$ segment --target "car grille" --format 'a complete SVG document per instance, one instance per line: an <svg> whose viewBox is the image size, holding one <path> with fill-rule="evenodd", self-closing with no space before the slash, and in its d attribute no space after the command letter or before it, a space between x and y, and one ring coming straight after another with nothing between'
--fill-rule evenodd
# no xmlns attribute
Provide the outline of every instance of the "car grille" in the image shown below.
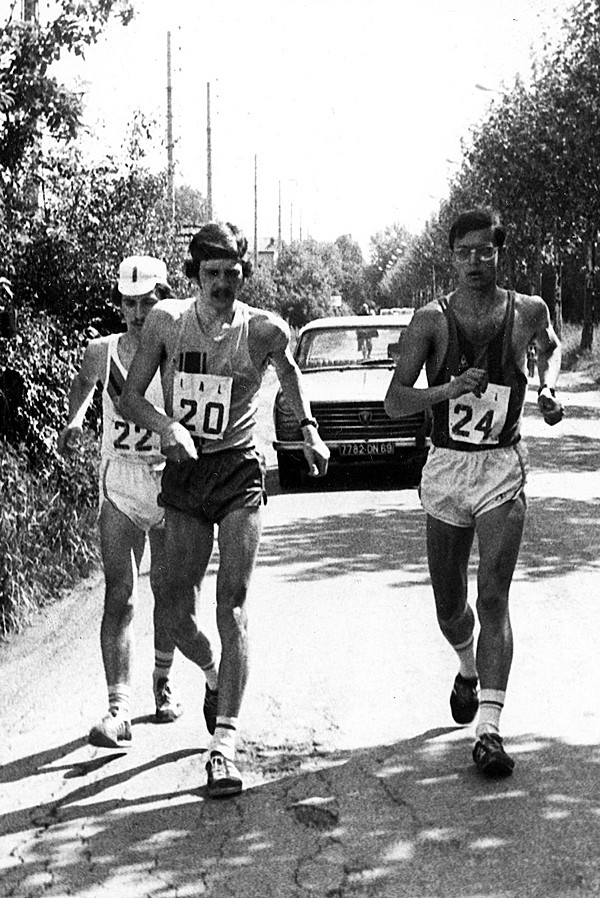
<svg viewBox="0 0 600 898"><path fill-rule="evenodd" d="M321 403L311 402L312 413L319 423L319 434L324 441L342 441L407 438L414 437L424 438L426 430L426 414L421 412L398 419L392 419L386 414L382 402L349 402Z"/></svg>

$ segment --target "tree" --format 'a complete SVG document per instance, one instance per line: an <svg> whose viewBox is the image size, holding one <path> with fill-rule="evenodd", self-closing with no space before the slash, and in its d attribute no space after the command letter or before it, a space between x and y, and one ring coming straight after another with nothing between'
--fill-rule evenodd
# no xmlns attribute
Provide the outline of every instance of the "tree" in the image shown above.
<svg viewBox="0 0 600 898"><path fill-rule="evenodd" d="M39 141L45 133L60 141L75 138L80 124L81 98L58 82L51 72L51 67L66 51L83 57L87 47L96 42L114 9L124 25L129 22L133 13L131 4L115 0L78 0L59 0L57 16L44 26L34 21L22 21L15 17L16 2L13 2L8 20L0 29L0 108L2 115L0 122L0 171L5 187L14 186L21 170L30 158L35 164L39 151Z"/></svg>

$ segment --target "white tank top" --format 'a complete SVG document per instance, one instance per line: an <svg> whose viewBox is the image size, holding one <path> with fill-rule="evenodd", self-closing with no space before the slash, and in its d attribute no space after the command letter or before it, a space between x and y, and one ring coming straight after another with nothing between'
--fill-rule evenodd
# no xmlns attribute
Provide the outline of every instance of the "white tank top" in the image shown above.
<svg viewBox="0 0 600 898"><path fill-rule="evenodd" d="M123 418L117 407L127 375L127 371L118 357L118 342L121 334L114 334L105 338L107 346L106 367L102 397L103 409L101 454L103 459L122 458L135 464L164 465L165 458L160 451L160 435ZM159 371L157 372L144 395L158 410L164 410L164 403Z"/></svg>

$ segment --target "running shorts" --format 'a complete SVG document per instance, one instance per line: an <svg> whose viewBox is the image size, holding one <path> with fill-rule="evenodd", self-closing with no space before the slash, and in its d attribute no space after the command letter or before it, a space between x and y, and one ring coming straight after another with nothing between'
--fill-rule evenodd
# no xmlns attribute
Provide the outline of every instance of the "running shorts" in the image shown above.
<svg viewBox="0 0 600 898"><path fill-rule="evenodd" d="M179 463L168 460L163 476L159 504L167 508L172 508L208 523L220 523L227 514L242 507L259 507L266 502L266 467L263 455L252 447L236 448L202 454L198 458Z"/></svg>
<svg viewBox="0 0 600 898"><path fill-rule="evenodd" d="M111 458L102 460L100 468L100 508L105 501L109 502L132 521L140 529L146 531L161 526L164 522L164 510L158 506L158 498L164 465L134 464L120 458Z"/></svg>
<svg viewBox="0 0 600 898"><path fill-rule="evenodd" d="M523 443L520 441L514 445L473 452L463 451L432 446L423 469L420 490L421 503L427 514L452 526L469 528L474 526L476 517L518 497L524 489L528 467L528 453Z"/></svg>

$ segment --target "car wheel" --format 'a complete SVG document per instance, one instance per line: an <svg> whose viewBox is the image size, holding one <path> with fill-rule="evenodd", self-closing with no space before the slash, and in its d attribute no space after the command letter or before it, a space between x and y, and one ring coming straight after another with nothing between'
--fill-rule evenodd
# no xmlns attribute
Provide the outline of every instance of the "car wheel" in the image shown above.
<svg viewBox="0 0 600 898"><path fill-rule="evenodd" d="M287 489L292 489L301 486L301 479L302 465L291 453L283 452L277 452L279 481L282 488Z"/></svg>

